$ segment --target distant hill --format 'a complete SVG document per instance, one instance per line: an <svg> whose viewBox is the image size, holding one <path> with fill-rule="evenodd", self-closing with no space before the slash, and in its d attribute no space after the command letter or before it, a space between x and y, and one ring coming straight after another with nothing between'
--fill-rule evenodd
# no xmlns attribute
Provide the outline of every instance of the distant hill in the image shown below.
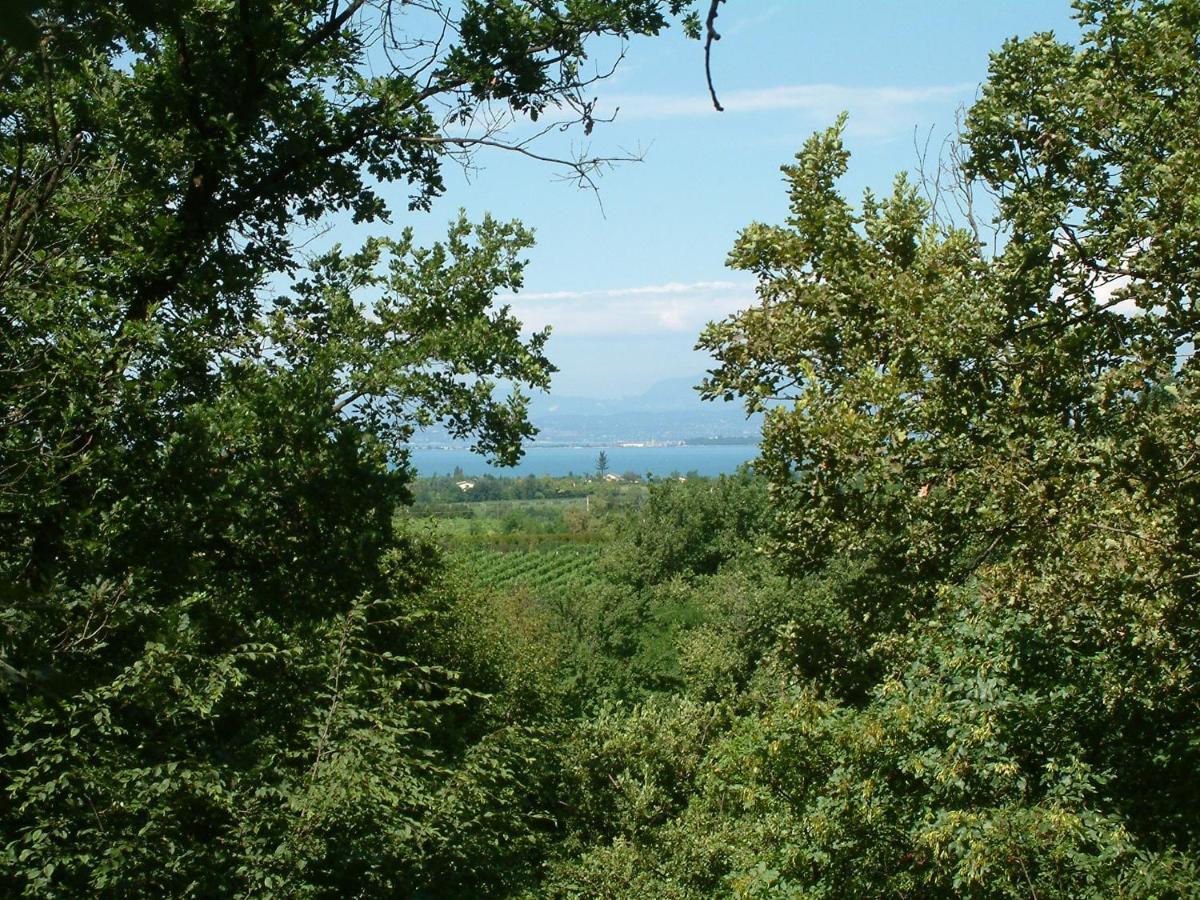
<svg viewBox="0 0 1200 900"><path fill-rule="evenodd" d="M757 444L763 422L760 414L747 419L741 403L703 402L694 387L703 377L698 375L658 381L641 394L615 399L603 399L543 393L531 399L531 420L539 429L538 442L552 444L612 444L628 442L663 442L699 439L738 439ZM431 429L418 436L414 443L442 443L448 440L441 430Z"/></svg>
<svg viewBox="0 0 1200 900"><path fill-rule="evenodd" d="M739 438L756 443L761 430L761 415L748 420L740 403L703 402L695 388L703 376L697 376L659 380L641 394L617 399L603 399L550 395L536 397L531 405L531 418L540 431L538 440L547 443L605 443L663 441L683 441L695 438Z"/></svg>

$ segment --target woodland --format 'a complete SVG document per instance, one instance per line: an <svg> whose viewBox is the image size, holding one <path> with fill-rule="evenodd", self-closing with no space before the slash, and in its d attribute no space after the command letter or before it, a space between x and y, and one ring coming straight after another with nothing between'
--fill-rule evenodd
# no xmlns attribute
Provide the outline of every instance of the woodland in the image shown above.
<svg viewBox="0 0 1200 900"><path fill-rule="evenodd" d="M405 447L416 429L437 421L496 461L514 462L533 433L526 395L551 383L546 331L529 336L497 297L520 289L532 233L520 222L458 219L428 247L403 228L444 190L443 171L481 148L528 155L587 184L605 159L549 157L505 128L564 115L599 137L586 54L594 39L695 39L711 50L721 0L421 0L21 0L0 49L0 894L17 897L1200 897L1200 373L1194 355L1200 296L1200 0L1077 0L1078 42L1041 34L1003 44L947 153L884 195L844 196L844 116L810 138L783 170L790 211L780 223L747 223L727 263L757 280L758 302L697 336L715 361L700 393L766 413L758 460L738 476L623 485L501 484L487 507L413 475ZM302 253L304 229L338 215L375 230L361 246ZM408 209L390 209L381 185L403 186Z"/></svg>

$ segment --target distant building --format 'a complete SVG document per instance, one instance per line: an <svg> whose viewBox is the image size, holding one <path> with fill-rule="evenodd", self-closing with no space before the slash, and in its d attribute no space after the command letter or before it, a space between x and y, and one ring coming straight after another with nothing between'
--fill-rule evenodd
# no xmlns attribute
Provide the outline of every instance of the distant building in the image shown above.
<svg viewBox="0 0 1200 900"><path fill-rule="evenodd" d="M466 480L456 482L456 486L460 489L459 490L464 492L471 489L475 486L475 482L470 481Z"/></svg>
<svg viewBox="0 0 1200 900"><path fill-rule="evenodd" d="M609 473L604 475L604 480L608 482L620 482L623 480L621 476L613 473Z"/></svg>

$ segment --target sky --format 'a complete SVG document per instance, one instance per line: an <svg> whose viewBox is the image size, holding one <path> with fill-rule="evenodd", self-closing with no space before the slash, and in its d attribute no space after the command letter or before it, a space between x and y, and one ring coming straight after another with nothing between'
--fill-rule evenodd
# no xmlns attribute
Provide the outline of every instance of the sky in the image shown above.
<svg viewBox="0 0 1200 900"><path fill-rule="evenodd" d="M594 87L598 113L616 113L616 121L598 125L585 146L596 156L640 154L643 161L618 165L598 181L599 195L562 182L560 170L504 151L480 152L471 172L452 165L446 170L447 190L430 213L396 215L396 226L412 225L422 240L435 240L461 207L475 220L484 214L519 219L537 232L522 292L503 299L529 327L553 326L548 355L559 368L552 390L556 394L609 398L639 394L658 380L701 374L709 360L692 348L703 325L755 302L752 278L723 265L738 231L753 221L781 222L787 210L780 166L789 162L811 132L829 126L843 109L850 114L845 140L853 158L842 188L854 199L867 187L886 192L896 172L917 167L918 145L935 147L954 130L956 113L972 101L987 73L988 54L1009 38L1049 30L1070 41L1078 34L1066 0L786 0L726 0L717 24L723 38L713 47L713 76L725 113L714 111L707 97L701 43L684 39L679 30L630 44L614 74ZM580 149L582 134L549 135L536 149L551 156ZM621 47L613 42L594 45L597 67L611 64ZM395 209L405 209L403 189L395 188Z"/></svg>

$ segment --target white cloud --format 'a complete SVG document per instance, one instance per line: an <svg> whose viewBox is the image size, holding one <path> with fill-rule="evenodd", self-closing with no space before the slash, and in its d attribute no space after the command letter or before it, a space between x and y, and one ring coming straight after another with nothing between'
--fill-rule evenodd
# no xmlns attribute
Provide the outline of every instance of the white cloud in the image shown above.
<svg viewBox="0 0 1200 900"><path fill-rule="evenodd" d="M1132 283L1132 279L1127 276L1121 275L1102 282L1097 285L1094 291L1096 303L1102 306L1106 306L1114 312L1128 316L1139 314L1140 310L1133 299L1124 299L1111 306L1118 291L1128 288Z"/></svg>
<svg viewBox="0 0 1200 900"><path fill-rule="evenodd" d="M746 283L730 281L705 281L689 283L671 282L662 284L603 290L579 291L564 291L533 293L525 293L517 295L504 295L497 298L504 303L516 300L524 301L563 300L580 300L590 298L612 298L651 295L690 294L726 290L738 290L746 287Z"/></svg>
<svg viewBox="0 0 1200 900"><path fill-rule="evenodd" d="M742 14L735 18L729 23L720 22L719 32L725 36L737 35L754 29L777 17L783 10L783 5L775 4L758 13L753 15Z"/></svg>
<svg viewBox="0 0 1200 900"><path fill-rule="evenodd" d="M849 131L860 134L878 135L912 127L913 110L924 105L968 98L975 89L975 84L963 84L916 87L877 86L871 87L825 84L784 85L750 90L718 91L727 114L792 111L813 122L828 123L842 111L850 112ZM669 94L636 94L606 97L604 101L619 109L620 119L651 119L693 117L714 114L708 95L696 93L683 95Z"/></svg>
<svg viewBox="0 0 1200 900"><path fill-rule="evenodd" d="M1094 279L1092 291L1096 304L1122 315L1133 316L1141 314L1141 310L1134 299L1128 298L1113 303L1117 298L1117 292L1127 290L1133 283L1131 277L1123 274L1114 274ZM1073 244L1065 237L1059 237L1051 248L1051 255L1057 257L1065 254L1072 258L1077 252ZM1127 265L1148 249L1148 241L1143 241L1128 249L1123 255L1124 264ZM1078 264L1073 264L1074 273L1087 276L1093 274ZM1057 298L1062 296L1062 288L1055 285L1051 295Z"/></svg>
<svg viewBox="0 0 1200 900"><path fill-rule="evenodd" d="M549 325L558 335L622 335L684 332L698 334L707 322L725 317L755 302L754 283L727 281L708 281L689 283L670 283L592 291L561 291L523 294L498 298L509 305L529 330L537 330Z"/></svg>

